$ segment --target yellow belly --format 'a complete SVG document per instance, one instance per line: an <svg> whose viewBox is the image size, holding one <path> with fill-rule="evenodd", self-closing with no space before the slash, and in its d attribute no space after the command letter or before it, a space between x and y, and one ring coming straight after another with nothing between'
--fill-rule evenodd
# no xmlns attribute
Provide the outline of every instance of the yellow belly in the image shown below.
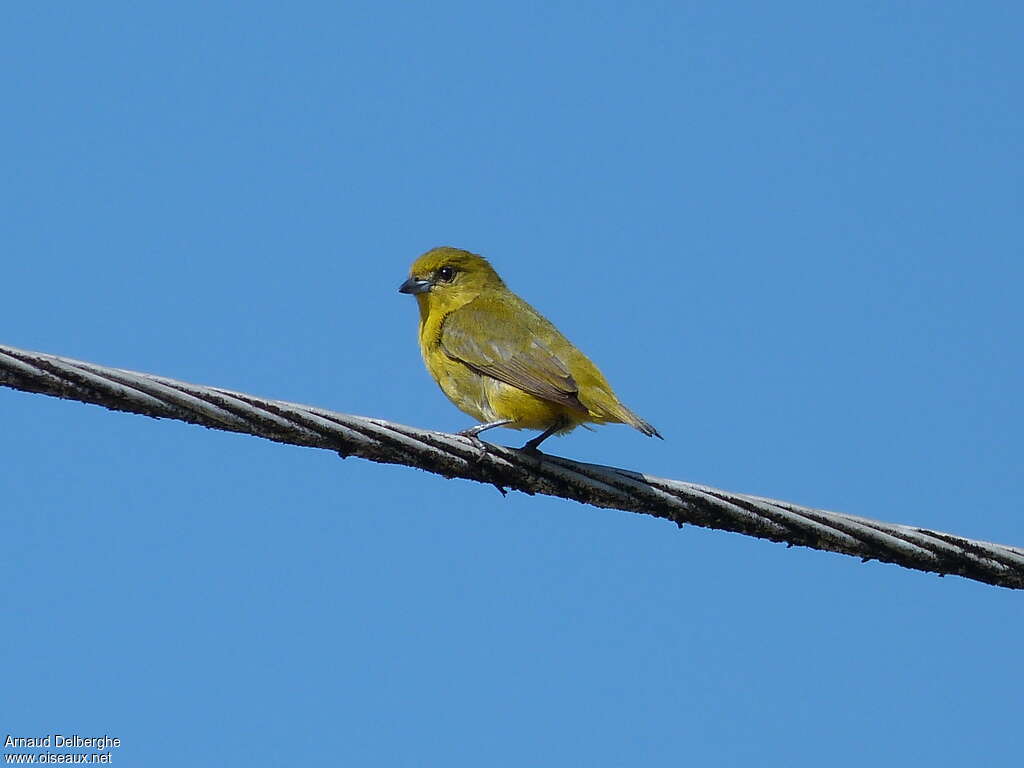
<svg viewBox="0 0 1024 768"><path fill-rule="evenodd" d="M442 354L435 353L423 356L428 369L448 398L461 410L480 422L512 419L507 428L545 430L560 419L565 420L567 427L559 432L566 432L588 419L585 413L542 399L510 385L479 373L465 365Z"/></svg>

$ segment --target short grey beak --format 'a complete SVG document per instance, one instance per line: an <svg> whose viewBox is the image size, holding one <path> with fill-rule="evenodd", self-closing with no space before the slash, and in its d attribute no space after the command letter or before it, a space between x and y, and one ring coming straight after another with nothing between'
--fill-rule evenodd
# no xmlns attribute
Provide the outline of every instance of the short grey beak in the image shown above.
<svg viewBox="0 0 1024 768"><path fill-rule="evenodd" d="M400 293L411 294L420 294L429 291L432 286L429 280L411 277L402 283L398 290Z"/></svg>

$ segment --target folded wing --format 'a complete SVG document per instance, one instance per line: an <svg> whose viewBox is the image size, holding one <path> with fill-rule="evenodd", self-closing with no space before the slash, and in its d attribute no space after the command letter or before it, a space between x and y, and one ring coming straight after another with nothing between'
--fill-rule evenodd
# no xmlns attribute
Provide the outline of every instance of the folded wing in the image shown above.
<svg viewBox="0 0 1024 768"><path fill-rule="evenodd" d="M502 296L481 296L446 317L441 328L441 347L448 356L461 362L480 373L498 380L548 401L585 412L589 411L578 399L579 387L565 364L542 338L547 338L567 344L553 325L524 302ZM519 321L513 318L529 318L529 324Z"/></svg>

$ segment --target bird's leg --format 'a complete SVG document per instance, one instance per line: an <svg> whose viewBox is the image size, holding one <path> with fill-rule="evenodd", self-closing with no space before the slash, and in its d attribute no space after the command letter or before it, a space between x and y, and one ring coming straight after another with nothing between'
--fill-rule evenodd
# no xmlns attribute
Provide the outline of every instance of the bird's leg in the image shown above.
<svg viewBox="0 0 1024 768"><path fill-rule="evenodd" d="M491 422L483 423L459 432L457 434L475 439L481 432L497 427L504 426L512 422L512 419L503 419Z"/></svg>
<svg viewBox="0 0 1024 768"><path fill-rule="evenodd" d="M523 446L522 450L534 452L539 452L538 445L549 437L567 426L567 421L564 417L559 419L538 436L530 440Z"/></svg>

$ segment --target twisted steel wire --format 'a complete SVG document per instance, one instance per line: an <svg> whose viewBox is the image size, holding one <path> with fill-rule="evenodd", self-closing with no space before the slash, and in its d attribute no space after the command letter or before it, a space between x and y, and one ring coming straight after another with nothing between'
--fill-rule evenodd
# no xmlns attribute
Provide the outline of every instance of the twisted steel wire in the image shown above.
<svg viewBox="0 0 1024 768"><path fill-rule="evenodd" d="M0 345L0 386L105 406L109 409L175 419L212 428L255 435L279 442L332 450L342 455L416 467L450 478L458 477L495 485L504 495L510 489L561 497L587 504L647 514L676 522L741 533L773 541L893 563L921 571L955 575L1007 588L1024 589L1024 549L919 528L800 506L787 502L741 494L621 469L504 447L464 437L191 383Z"/></svg>

